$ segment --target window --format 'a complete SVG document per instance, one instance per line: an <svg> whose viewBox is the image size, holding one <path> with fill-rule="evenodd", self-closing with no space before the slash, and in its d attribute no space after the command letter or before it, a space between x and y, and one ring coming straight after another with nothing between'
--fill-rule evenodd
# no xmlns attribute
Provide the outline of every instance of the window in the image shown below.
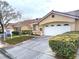
<svg viewBox="0 0 79 59"><path fill-rule="evenodd" d="M64 24L64 26L69 26L69 24Z"/></svg>
<svg viewBox="0 0 79 59"><path fill-rule="evenodd" d="M53 26L55 25L50 25Z"/></svg>
<svg viewBox="0 0 79 59"><path fill-rule="evenodd" d="M61 26L59 23L57 26Z"/></svg>

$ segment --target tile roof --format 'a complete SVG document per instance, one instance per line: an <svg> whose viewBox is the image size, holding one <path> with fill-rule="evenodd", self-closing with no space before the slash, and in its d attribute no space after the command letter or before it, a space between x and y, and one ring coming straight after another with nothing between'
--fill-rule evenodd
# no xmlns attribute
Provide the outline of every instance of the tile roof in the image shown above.
<svg viewBox="0 0 79 59"><path fill-rule="evenodd" d="M24 26L24 25L28 26L32 26L30 25L34 23L37 24L38 24L40 20L40 18L35 18L37 19L32 19L26 20L19 22L15 23L14 27L15 25L15 27L20 26Z"/></svg>
<svg viewBox="0 0 79 59"><path fill-rule="evenodd" d="M66 13L74 16L79 17L79 10L77 10L68 12Z"/></svg>

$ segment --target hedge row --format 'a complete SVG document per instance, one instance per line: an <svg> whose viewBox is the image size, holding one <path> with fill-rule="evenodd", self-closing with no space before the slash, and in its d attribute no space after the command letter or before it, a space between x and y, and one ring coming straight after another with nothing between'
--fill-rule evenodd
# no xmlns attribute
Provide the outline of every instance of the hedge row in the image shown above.
<svg viewBox="0 0 79 59"><path fill-rule="evenodd" d="M51 48L56 54L57 55L63 57L65 59L74 59L76 55L77 50L78 48L79 42L78 38L79 40L79 34L77 33L75 33L75 34L71 32L72 33L71 35L69 31L69 35L67 32L64 36L64 34L62 35L58 35L52 38L50 38L49 43L49 45ZM67 35L66 36L66 34L67 34Z"/></svg>
<svg viewBox="0 0 79 59"><path fill-rule="evenodd" d="M32 31L33 30L24 30L23 29L22 34L33 34Z"/></svg>
<svg viewBox="0 0 79 59"><path fill-rule="evenodd" d="M20 32L18 31L13 31L12 34L14 35L25 34L29 34L29 35L33 34L32 31L33 30L24 30Z"/></svg>

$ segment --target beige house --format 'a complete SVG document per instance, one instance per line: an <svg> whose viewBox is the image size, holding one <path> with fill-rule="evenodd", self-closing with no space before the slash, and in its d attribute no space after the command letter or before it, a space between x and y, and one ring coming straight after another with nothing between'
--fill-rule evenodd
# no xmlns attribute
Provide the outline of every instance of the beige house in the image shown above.
<svg viewBox="0 0 79 59"><path fill-rule="evenodd" d="M51 10L53 11L50 12L41 19L41 22L40 20L38 27L39 25L40 35L45 35L52 36L64 33L70 31L79 31L79 10L69 12L65 13Z"/></svg>
<svg viewBox="0 0 79 59"><path fill-rule="evenodd" d="M4 28L9 29L13 31L14 31L14 23L9 23L7 27Z"/></svg>
<svg viewBox="0 0 79 59"><path fill-rule="evenodd" d="M38 24L40 20L40 18L38 18L34 19L26 20L19 22L12 24L14 25L10 25L7 27L15 31L21 31L28 30L32 30L34 34L38 34L37 30L38 31L39 31L38 28Z"/></svg>
<svg viewBox="0 0 79 59"><path fill-rule="evenodd" d="M16 30L32 30L34 34L42 35L53 36L67 32L72 31L79 31L79 10L69 12L65 13L51 10L53 11L50 12L42 18L33 19L31 20L27 20L20 22L19 22L15 24L14 23L13 29Z"/></svg>

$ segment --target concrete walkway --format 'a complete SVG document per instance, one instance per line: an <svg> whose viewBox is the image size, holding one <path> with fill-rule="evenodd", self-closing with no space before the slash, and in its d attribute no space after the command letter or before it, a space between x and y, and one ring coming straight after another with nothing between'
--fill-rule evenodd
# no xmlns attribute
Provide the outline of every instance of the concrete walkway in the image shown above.
<svg viewBox="0 0 79 59"><path fill-rule="evenodd" d="M16 58L14 59L57 59L55 57L55 53L51 51L51 50L48 44L48 38L50 37L37 37L39 38L35 38L31 40L26 41L21 44L18 45L13 48L7 49L8 52ZM76 59L79 59L78 55Z"/></svg>

